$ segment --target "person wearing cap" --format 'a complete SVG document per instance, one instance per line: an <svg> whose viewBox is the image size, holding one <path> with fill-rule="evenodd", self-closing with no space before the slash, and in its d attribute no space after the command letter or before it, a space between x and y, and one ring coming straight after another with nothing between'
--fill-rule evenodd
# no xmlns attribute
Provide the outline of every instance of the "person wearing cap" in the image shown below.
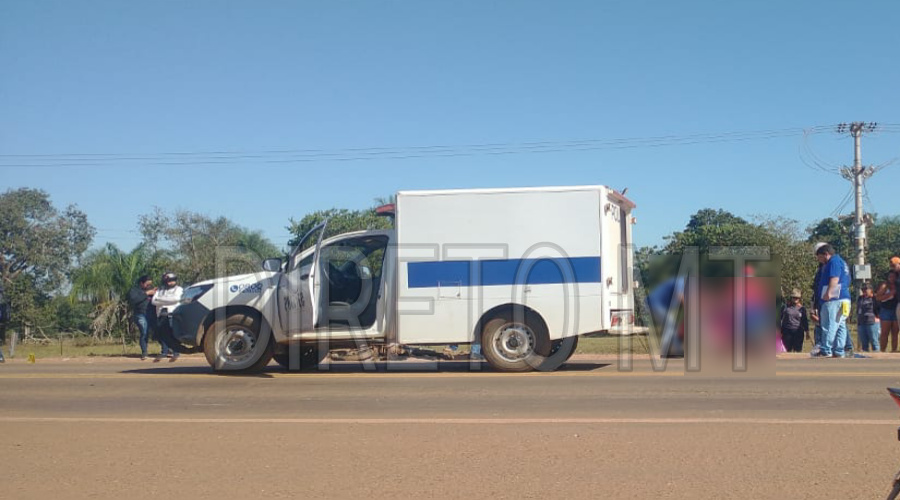
<svg viewBox="0 0 900 500"><path fill-rule="evenodd" d="M885 352L888 346L888 340L890 340L891 348L891 352L898 352L898 321L896 308L898 303L896 292L896 285L897 273L892 271L887 274L887 279L880 284L877 289L874 297L879 307L878 311L880 322L880 335L879 339L881 352Z"/></svg>
<svg viewBox="0 0 900 500"><path fill-rule="evenodd" d="M171 314L180 303L183 293L183 289L177 283L177 276L173 273L169 272L164 274L162 278L162 286L153 297L152 303L157 309L157 339L160 343L161 349L159 356L154 360L159 361L168 356L172 362L178 359L179 353L167 345L163 337L159 332L163 329L171 329Z"/></svg>
<svg viewBox="0 0 900 500"><path fill-rule="evenodd" d="M801 292L797 289L793 289L790 296L790 301L782 308L780 326L783 343L787 352L802 352L803 348L804 338L809 341L809 329L807 312L801 301Z"/></svg>
<svg viewBox="0 0 900 500"><path fill-rule="evenodd" d="M818 346L817 357L844 357L845 346L847 339L846 321L850 311L850 276L848 264L838 255L829 243L816 249L816 258L823 266L817 283L818 287L817 293L822 302L819 315L823 330L821 341Z"/></svg>
<svg viewBox="0 0 900 500"><path fill-rule="evenodd" d="M861 288L860 296L857 301L857 328L860 351L869 352L870 343L873 352L880 351L880 325L877 311L878 307L871 287L868 283L864 283Z"/></svg>

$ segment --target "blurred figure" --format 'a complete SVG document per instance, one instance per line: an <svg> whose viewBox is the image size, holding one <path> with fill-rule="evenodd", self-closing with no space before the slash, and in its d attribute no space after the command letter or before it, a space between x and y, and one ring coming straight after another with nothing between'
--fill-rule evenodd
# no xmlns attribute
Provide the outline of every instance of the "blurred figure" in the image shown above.
<svg viewBox="0 0 900 500"><path fill-rule="evenodd" d="M890 335L891 352L897 352L898 346L898 320L896 311L898 300L896 294L896 285L897 273L890 271L887 276L887 280L881 283L878 287L875 294L875 300L879 303L880 335L879 339L881 353L886 351L888 344L888 336Z"/></svg>
<svg viewBox="0 0 900 500"><path fill-rule="evenodd" d="M809 328L807 310L802 304L801 298L801 292L797 289L793 289L790 298L790 302L785 305L781 312L780 328L782 335L782 341L787 352L802 352L804 339L809 339Z"/></svg>
<svg viewBox="0 0 900 500"><path fill-rule="evenodd" d="M880 325L876 311L877 306L870 284L863 284L857 303L857 327L859 344L861 352L869 352L869 347L871 343L872 351L880 351L879 343Z"/></svg>
<svg viewBox="0 0 900 500"><path fill-rule="evenodd" d="M647 296L648 309L656 326L662 333L660 345L662 357L684 357L684 327L683 320L678 320L678 309L684 304L685 286L685 279L681 277L675 277L665 281L653 289ZM669 309L673 304L676 309L670 319L669 315ZM677 323L671 326L672 321Z"/></svg>
<svg viewBox="0 0 900 500"><path fill-rule="evenodd" d="M171 331L171 314L180 303L183 293L183 289L177 283L177 276L173 273L165 273L161 279L163 287L153 296L152 303L156 308L157 318L157 339L160 343L161 349L159 356L154 361L159 361L168 356L173 362L177 360L179 356L178 352L168 346L165 341L165 335L160 334L162 330Z"/></svg>

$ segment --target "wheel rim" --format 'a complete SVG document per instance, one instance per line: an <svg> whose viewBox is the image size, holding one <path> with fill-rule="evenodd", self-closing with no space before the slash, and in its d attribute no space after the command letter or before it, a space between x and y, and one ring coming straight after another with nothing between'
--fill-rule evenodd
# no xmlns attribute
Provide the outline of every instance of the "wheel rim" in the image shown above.
<svg viewBox="0 0 900 500"><path fill-rule="evenodd" d="M258 339L255 333L248 329L243 327L229 327L219 336L217 344L217 351L222 362L227 365L238 365L243 364L250 360L254 357Z"/></svg>
<svg viewBox="0 0 900 500"><path fill-rule="evenodd" d="M534 350L535 344L535 336L533 331L525 325L521 324L507 324L498 329L494 337L494 349L498 356L504 361L513 363L521 361L528 357Z"/></svg>

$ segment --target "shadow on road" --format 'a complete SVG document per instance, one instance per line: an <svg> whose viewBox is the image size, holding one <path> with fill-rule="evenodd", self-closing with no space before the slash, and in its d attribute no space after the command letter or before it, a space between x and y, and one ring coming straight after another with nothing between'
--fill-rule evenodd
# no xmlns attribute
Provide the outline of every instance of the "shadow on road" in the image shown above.
<svg viewBox="0 0 900 500"><path fill-rule="evenodd" d="M317 374L324 376L329 374L370 373L374 375L381 373L404 373L408 374L427 373L498 373L485 362L451 361L429 362L363 362L349 361L347 362L334 362L292 373ZM119 373L128 374L159 375L185 374L194 375L204 374L215 376L271 378L276 374L289 373L287 370L275 364L270 364L261 373L247 374L216 373L208 366L188 366L180 365L156 366L138 369L124 370ZM565 364L556 371L561 372L582 372L596 370L611 366L611 363L586 362L573 362Z"/></svg>

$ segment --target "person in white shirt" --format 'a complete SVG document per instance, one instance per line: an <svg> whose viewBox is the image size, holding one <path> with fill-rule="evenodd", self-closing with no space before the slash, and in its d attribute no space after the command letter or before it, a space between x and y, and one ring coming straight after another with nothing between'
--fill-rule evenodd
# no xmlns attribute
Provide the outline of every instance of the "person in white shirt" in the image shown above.
<svg viewBox="0 0 900 500"><path fill-rule="evenodd" d="M183 289L177 283L177 277L174 273L168 272L163 275L161 282L161 286L153 297L152 304L156 307L157 315L157 329L171 329L171 314L180 302L183 294ZM168 356L172 362L178 359L179 353L173 349L169 348L165 342L163 335L156 334L161 346L161 352L155 361L159 361Z"/></svg>

